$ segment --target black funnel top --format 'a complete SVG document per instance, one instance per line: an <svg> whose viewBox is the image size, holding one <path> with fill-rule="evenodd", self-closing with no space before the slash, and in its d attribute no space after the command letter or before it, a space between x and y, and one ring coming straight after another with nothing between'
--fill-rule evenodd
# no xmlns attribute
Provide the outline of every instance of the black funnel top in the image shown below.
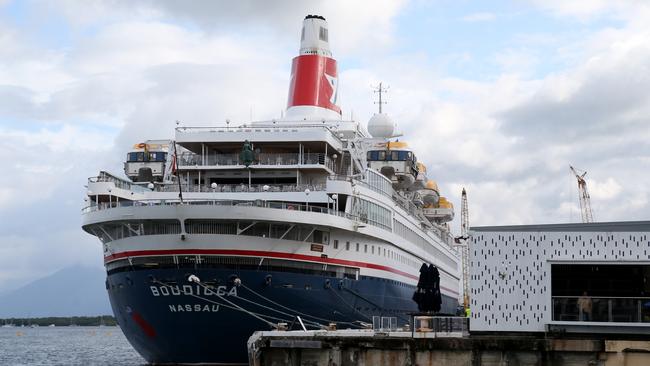
<svg viewBox="0 0 650 366"><path fill-rule="evenodd" d="M323 16L317 15L312 15L310 14L306 16L305 19L317 19L326 20Z"/></svg>

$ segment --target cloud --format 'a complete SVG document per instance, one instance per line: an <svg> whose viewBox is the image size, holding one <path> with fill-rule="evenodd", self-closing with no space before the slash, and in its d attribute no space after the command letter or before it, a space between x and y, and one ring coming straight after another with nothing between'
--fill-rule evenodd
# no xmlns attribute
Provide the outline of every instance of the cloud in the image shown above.
<svg viewBox="0 0 650 366"><path fill-rule="evenodd" d="M466 15L461 18L462 21L471 23L476 22L483 22L492 21L496 19L497 18L496 14L489 12L477 12L479 13L474 13Z"/></svg>
<svg viewBox="0 0 650 366"><path fill-rule="evenodd" d="M469 69L478 57L471 49L433 55L425 49L409 52L399 40L400 28L418 20L398 18L407 2L353 2L343 1L291 2L129 2L116 0L46 4L32 11L56 14L64 19L71 35L63 45L35 42L33 32L0 24L0 134L7 167L0 177L0 240L8 252L20 246L21 262L0 255L0 279L0 288L23 282L77 261L90 261L101 266L99 242L78 228L86 177L105 169L119 173L125 151L136 142L151 138L172 138L176 119L187 125L213 125L230 118L235 124L249 121L252 110L255 120L277 117L285 107L291 57L297 53L300 24L306 13L321 13L329 19L333 53L340 59L341 99L346 119L351 113L363 124L375 111L369 86L382 80L391 86L386 111L396 119L407 140L446 196L459 206L461 187L468 188L471 224L476 225L579 221L576 180L569 174L569 163L587 170L595 217L599 220L648 219L650 189L645 184L650 166L648 80L650 59L647 15L641 9L634 18L624 9L618 10L622 23L576 33L567 39L564 34L512 35L513 44L491 43L479 79L454 77L448 69L463 62ZM607 14L596 1L585 19ZM543 7L557 16L573 17L571 10L557 8ZM61 247L54 262L42 260L42 253ZM537 70L559 59L561 68L542 72Z"/></svg>
<svg viewBox="0 0 650 366"><path fill-rule="evenodd" d="M302 20L307 13L319 12L331 18L331 36L337 53L357 54L392 40L393 20L403 3L388 1L381 3L315 2L311 4L239 2L235 3L195 2L180 5L175 2L134 2L118 1L63 2L57 4L29 3L25 5L25 24L38 24L37 20L61 22L59 32L69 32L60 42L42 42L42 33L17 23L0 23L0 135L7 165L0 179L0 241L5 251L20 247L21 262L10 255L0 257L0 289L19 286L27 281L80 261L101 265L98 241L79 229L85 179L102 169L120 173L125 151L136 142L152 138L172 138L176 119L186 125L211 125L229 118L235 123L248 122L251 114L260 119L278 117L285 107L291 57L296 56ZM357 17L362 9L365 17Z"/></svg>

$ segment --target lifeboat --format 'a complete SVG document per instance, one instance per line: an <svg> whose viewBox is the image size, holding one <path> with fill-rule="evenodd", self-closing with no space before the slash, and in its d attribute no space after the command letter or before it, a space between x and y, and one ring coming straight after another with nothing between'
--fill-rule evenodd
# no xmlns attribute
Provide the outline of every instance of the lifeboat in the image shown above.
<svg viewBox="0 0 650 366"><path fill-rule="evenodd" d="M438 223L443 223L451 221L454 217L454 213L453 204L444 197L440 197L437 205L425 206L423 209L423 213L430 221Z"/></svg>
<svg viewBox="0 0 650 366"><path fill-rule="evenodd" d="M425 206L432 207L438 204L440 199L439 190L436 182L432 180L427 180L424 188L419 190L418 191L423 201Z"/></svg>

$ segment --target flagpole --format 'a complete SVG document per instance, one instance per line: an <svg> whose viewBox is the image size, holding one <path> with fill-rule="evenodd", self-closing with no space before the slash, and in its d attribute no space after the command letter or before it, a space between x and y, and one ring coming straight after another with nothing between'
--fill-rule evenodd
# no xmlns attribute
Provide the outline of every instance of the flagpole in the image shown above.
<svg viewBox="0 0 650 366"><path fill-rule="evenodd" d="M174 140L174 170L175 170L178 183L179 191L179 197L181 205L183 203L182 188L180 180L181 180L180 175L178 172L178 159L176 143Z"/></svg>

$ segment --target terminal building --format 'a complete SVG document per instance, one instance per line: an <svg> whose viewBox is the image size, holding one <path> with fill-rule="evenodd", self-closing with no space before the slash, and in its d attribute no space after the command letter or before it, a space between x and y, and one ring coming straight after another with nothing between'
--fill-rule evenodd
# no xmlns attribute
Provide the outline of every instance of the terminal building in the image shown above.
<svg viewBox="0 0 650 366"><path fill-rule="evenodd" d="M650 221L623 222L477 227L471 228L470 259L471 315L470 332L550 332L650 334Z"/></svg>

